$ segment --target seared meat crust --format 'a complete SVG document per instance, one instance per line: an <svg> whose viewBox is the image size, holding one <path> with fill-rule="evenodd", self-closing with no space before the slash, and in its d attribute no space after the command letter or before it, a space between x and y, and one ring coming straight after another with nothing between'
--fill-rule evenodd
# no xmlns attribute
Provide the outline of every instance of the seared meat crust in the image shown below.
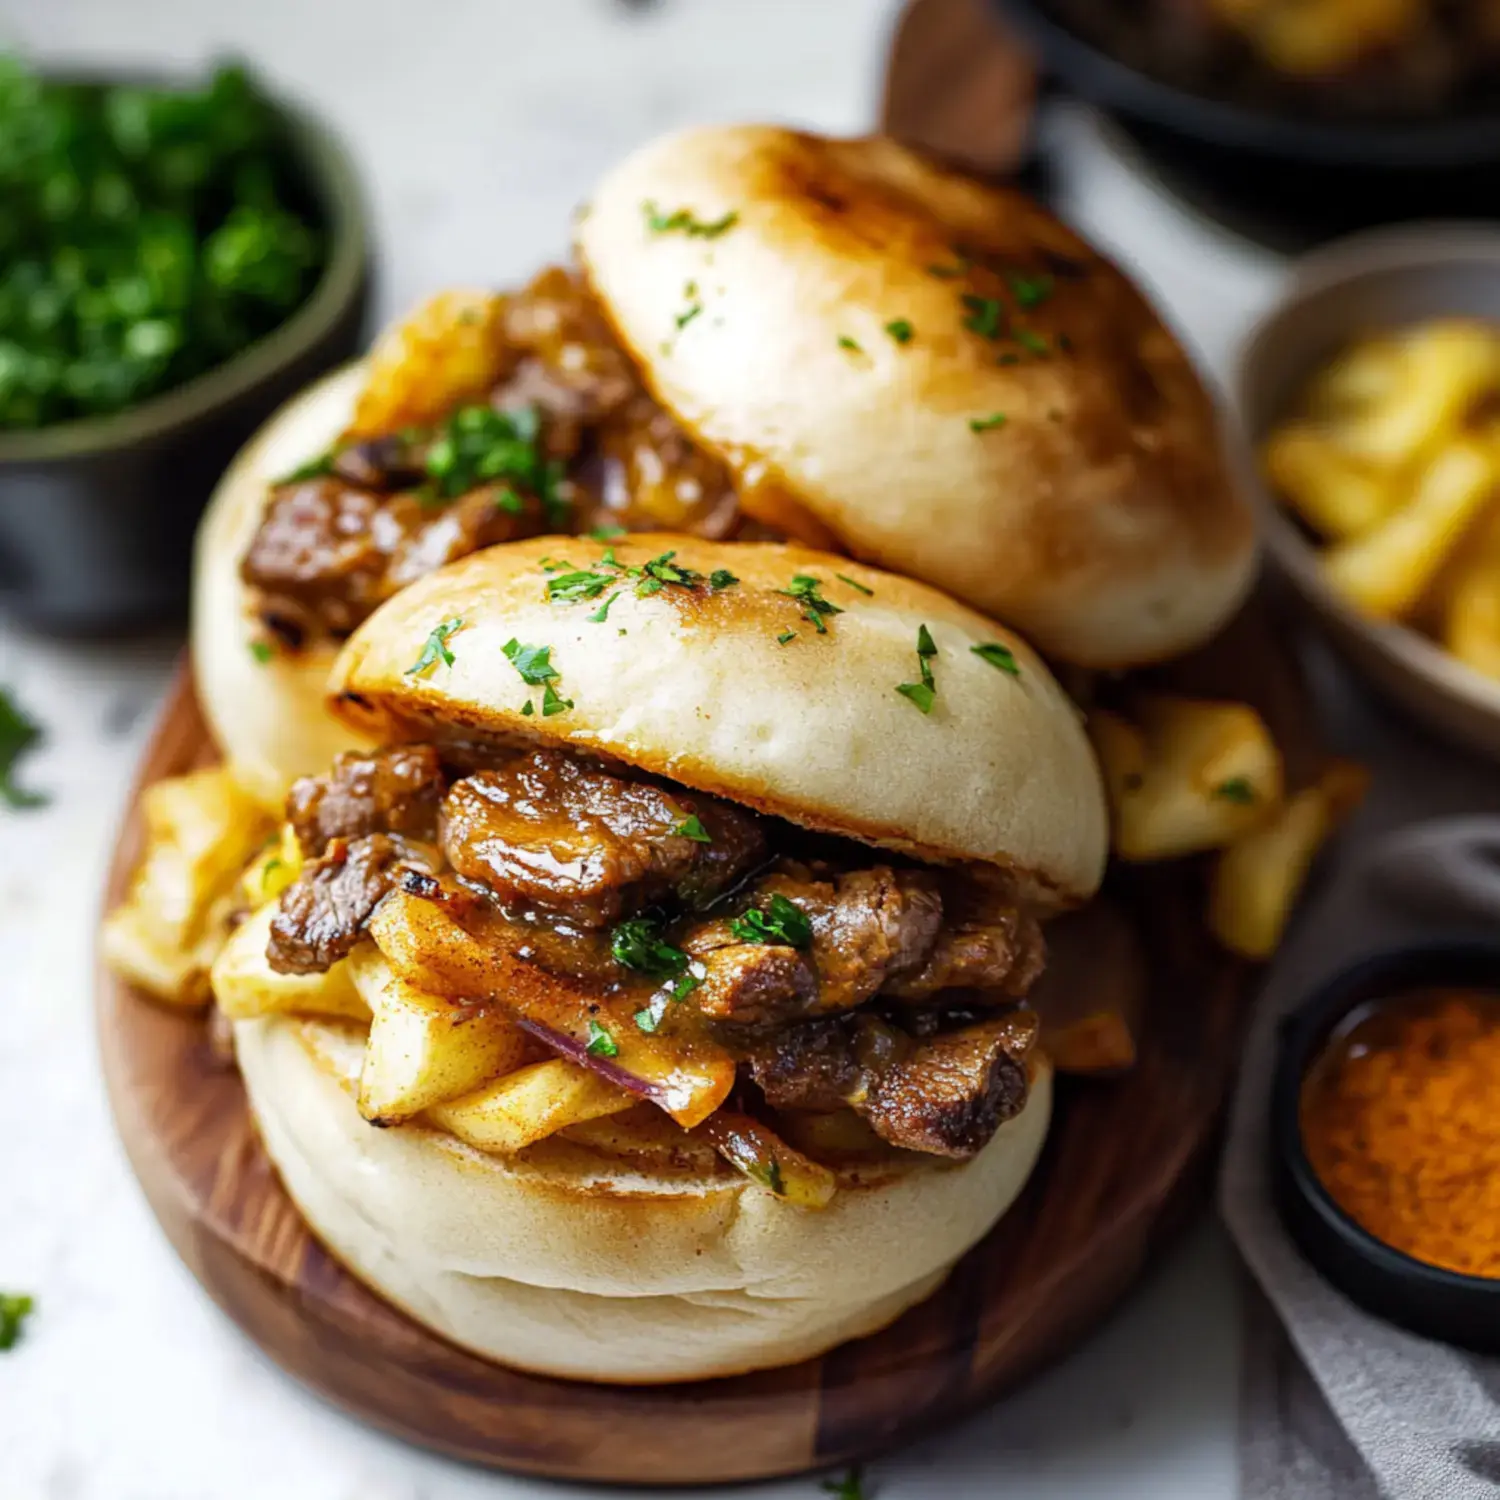
<svg viewBox="0 0 1500 1500"><path fill-rule="evenodd" d="M347 751L339 756L329 774L301 778L292 785L285 811L306 857L317 858L333 838L351 840L380 831L429 842L436 840L438 815L446 783L437 751L429 745L395 746L368 754Z"/></svg>

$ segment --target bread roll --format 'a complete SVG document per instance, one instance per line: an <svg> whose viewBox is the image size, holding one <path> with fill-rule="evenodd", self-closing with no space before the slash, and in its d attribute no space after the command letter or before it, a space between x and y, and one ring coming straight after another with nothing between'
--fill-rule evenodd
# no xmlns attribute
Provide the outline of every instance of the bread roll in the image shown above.
<svg viewBox="0 0 1500 1500"><path fill-rule="evenodd" d="M1118 668L1174 656L1205 640L1239 604L1254 570L1252 516L1225 468L1212 402L1178 342L1127 278L1079 237L1018 191L949 173L887 139L835 140L771 126L712 126L654 141L605 177L578 229L578 253L597 296L657 397L697 439L723 456L740 475L745 508L806 538L831 537L863 559L939 586L1019 630L1050 656L1091 667Z"/></svg>

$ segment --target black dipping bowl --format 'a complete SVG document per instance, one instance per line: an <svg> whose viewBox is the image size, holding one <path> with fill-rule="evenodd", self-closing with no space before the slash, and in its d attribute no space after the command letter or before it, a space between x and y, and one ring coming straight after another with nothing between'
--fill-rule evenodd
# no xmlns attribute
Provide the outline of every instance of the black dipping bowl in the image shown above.
<svg viewBox="0 0 1500 1500"><path fill-rule="evenodd" d="M120 413L28 431L0 433L0 607L42 629L88 633L165 618L183 610L189 590L193 530L215 483L237 450L276 409L319 375L352 356L362 341L368 297L370 256L359 180L348 156L330 132L305 112L276 101L287 123L293 160L326 237L327 263L309 298L278 328L211 371Z"/></svg>
<svg viewBox="0 0 1500 1500"><path fill-rule="evenodd" d="M1486 1353L1500 1351L1500 1280L1470 1276L1433 1267L1398 1251L1364 1230L1340 1209L1317 1176L1303 1148L1298 1115L1303 1080L1337 1026L1356 1009L1421 987L1453 985L1500 992L1500 942L1477 938L1436 941L1374 955L1333 978L1284 1022L1273 1089L1270 1126L1273 1184L1278 1207L1290 1232L1309 1261L1337 1287L1374 1314L1428 1337Z"/></svg>
<svg viewBox="0 0 1500 1500"><path fill-rule="evenodd" d="M1033 47L1050 78L1065 91L1102 107L1132 132L1179 188L1220 216L1258 233L1269 220L1285 227L1285 241L1301 246L1375 224L1430 217L1493 217L1500 158L1500 110L1391 121L1313 117L1196 92L1134 67L1079 33L1060 16L1053 0L991 0L1013 30Z"/></svg>

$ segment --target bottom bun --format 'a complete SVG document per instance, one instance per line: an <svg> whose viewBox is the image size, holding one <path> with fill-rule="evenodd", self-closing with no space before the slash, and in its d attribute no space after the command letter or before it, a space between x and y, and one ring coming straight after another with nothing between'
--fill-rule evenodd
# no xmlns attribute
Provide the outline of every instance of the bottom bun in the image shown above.
<svg viewBox="0 0 1500 1500"><path fill-rule="evenodd" d="M360 1032L334 1023L274 1017L235 1025L239 1063L265 1146L311 1229L351 1272L414 1319L476 1354L541 1374L602 1382L661 1383L724 1376L797 1362L885 1326L937 1288L955 1261L987 1232L1019 1194L1040 1152L1050 1117L1051 1071L1039 1062L1028 1104L973 1161L959 1164L906 1155L840 1171L840 1191L824 1211L794 1208L699 1153L637 1153L554 1136L509 1159L485 1155L440 1131L413 1124L377 1130L359 1116L352 1091L365 1041Z"/></svg>

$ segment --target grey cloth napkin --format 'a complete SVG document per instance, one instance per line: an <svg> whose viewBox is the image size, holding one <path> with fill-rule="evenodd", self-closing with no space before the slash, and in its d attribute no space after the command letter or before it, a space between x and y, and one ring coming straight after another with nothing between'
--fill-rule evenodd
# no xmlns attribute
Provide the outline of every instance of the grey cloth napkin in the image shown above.
<svg viewBox="0 0 1500 1500"><path fill-rule="evenodd" d="M1259 1288L1247 1300L1246 1363L1242 1404L1241 1480L1244 1500L1496 1500L1500 1495L1500 1359L1474 1356L1395 1329L1352 1305L1304 1261L1281 1224L1270 1197L1266 1127L1277 1021L1327 975L1360 956L1436 931L1500 929L1500 898L1491 917L1460 888L1418 901L1397 877L1425 861L1441 874L1446 860L1422 844L1412 853L1412 826L1430 818L1500 813L1500 774L1439 746L1367 703L1322 655L1314 658L1314 676L1334 744L1372 764L1376 774L1369 801L1343 837L1274 964L1250 1031L1219 1183L1221 1210ZM1500 847L1500 825L1487 817L1486 826Z"/></svg>

